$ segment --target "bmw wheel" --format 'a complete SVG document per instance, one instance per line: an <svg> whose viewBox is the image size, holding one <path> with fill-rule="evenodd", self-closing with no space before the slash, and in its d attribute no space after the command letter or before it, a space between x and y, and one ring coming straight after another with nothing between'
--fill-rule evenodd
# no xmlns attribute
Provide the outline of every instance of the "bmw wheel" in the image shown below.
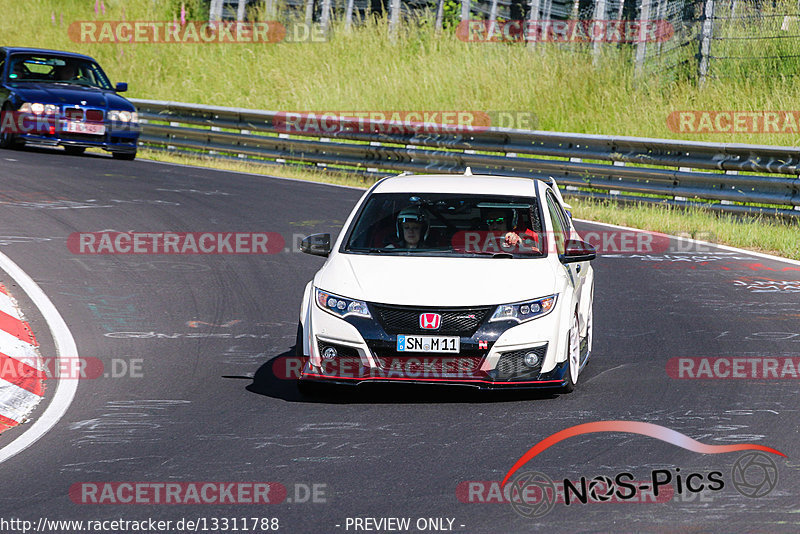
<svg viewBox="0 0 800 534"><path fill-rule="evenodd" d="M0 128L0 148L11 149L19 148L19 142L14 134L10 131L2 131L6 128ZM11 127L6 125L7 120L6 115L12 113L11 108L6 105L0 113L0 125L7 127ZM8 121L9 125L14 121Z"/></svg>

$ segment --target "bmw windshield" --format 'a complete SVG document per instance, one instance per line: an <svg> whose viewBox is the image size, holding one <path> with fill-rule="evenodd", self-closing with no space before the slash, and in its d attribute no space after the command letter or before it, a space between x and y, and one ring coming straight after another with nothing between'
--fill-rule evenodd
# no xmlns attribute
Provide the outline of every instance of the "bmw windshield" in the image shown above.
<svg viewBox="0 0 800 534"><path fill-rule="evenodd" d="M536 198L448 193L377 193L369 197L357 216L345 240L344 252L366 254L390 254L440 256L542 257L545 249L539 204Z"/></svg>
<svg viewBox="0 0 800 534"><path fill-rule="evenodd" d="M8 74L8 81L12 83L51 83L63 85L93 87L108 90L112 90L111 84L102 69L94 62L84 59L65 56L56 56L37 54L13 54L10 59Z"/></svg>

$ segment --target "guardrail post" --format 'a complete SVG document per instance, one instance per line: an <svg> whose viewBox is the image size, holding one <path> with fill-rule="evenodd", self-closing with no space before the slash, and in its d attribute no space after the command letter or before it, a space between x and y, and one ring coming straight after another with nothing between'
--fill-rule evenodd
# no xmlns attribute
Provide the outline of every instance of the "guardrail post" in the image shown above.
<svg viewBox="0 0 800 534"><path fill-rule="evenodd" d="M320 25L322 34L327 36L331 13L331 0L322 0L322 9Z"/></svg>
<svg viewBox="0 0 800 534"><path fill-rule="evenodd" d="M596 0L594 15L594 20L596 25L596 21L607 19L606 12L606 0ZM593 43L593 64L597 66L602 44L602 40L596 38ZM592 36L593 40L595 37L593 34Z"/></svg>
<svg viewBox="0 0 800 534"><path fill-rule="evenodd" d="M400 19L400 9L401 7L400 0L391 0L390 7L389 33L391 38L394 38L396 35L397 29Z"/></svg>
<svg viewBox="0 0 800 534"><path fill-rule="evenodd" d="M698 69L699 84L703 85L707 77L709 68L711 42L713 34L714 6L714 0L705 0L703 12L701 19L702 25L698 58L699 58Z"/></svg>
<svg viewBox="0 0 800 534"><path fill-rule="evenodd" d="M488 33L489 35L493 35L495 31L495 25L497 17L498 5L498 0L491 0L490 9L489 19L490 25L490 30Z"/></svg>
<svg viewBox="0 0 800 534"><path fill-rule="evenodd" d="M468 21L470 17L471 7L471 0L461 0L461 8L460 21Z"/></svg>
<svg viewBox="0 0 800 534"><path fill-rule="evenodd" d="M540 0L530 0L529 22L526 29L525 37L528 41L528 47L534 47L537 43L539 39L545 39L545 35L548 30L547 22L545 20L545 26L541 27L543 22L540 15ZM534 32L534 36L530 36L530 32Z"/></svg>
<svg viewBox="0 0 800 534"><path fill-rule="evenodd" d="M348 0L347 2L345 18L345 30L348 31L350 30L352 26L353 20L354 0Z"/></svg>
<svg viewBox="0 0 800 534"><path fill-rule="evenodd" d="M315 0L306 0L305 5L305 22L306 28L309 32L311 30L311 26L313 23L313 13Z"/></svg>
<svg viewBox="0 0 800 534"><path fill-rule="evenodd" d="M209 11L209 21L217 21L221 20L222 16L223 0L211 0Z"/></svg>
<svg viewBox="0 0 800 534"><path fill-rule="evenodd" d="M646 26L650 18L651 6L651 0L641 0L640 13L640 29L637 41L635 68L635 75L638 77L642 75L646 56Z"/></svg>
<svg viewBox="0 0 800 534"><path fill-rule="evenodd" d="M438 0L437 5L436 18L435 25L435 29L437 33L441 32L443 28L443 18L444 0Z"/></svg>

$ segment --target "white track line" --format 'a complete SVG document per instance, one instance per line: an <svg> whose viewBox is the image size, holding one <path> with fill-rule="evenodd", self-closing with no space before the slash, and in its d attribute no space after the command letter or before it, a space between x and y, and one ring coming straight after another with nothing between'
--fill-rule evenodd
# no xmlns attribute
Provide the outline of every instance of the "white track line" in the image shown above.
<svg viewBox="0 0 800 534"><path fill-rule="evenodd" d="M28 296L43 315L53 337L57 356L61 359L78 358L77 348L73 337L64 320L50 300L32 278L4 254L0 252L0 268L6 272ZM22 434L0 450L0 462L7 460L30 446L56 425L66 412L75 396L79 381L68 377L58 378L55 392L48 406L38 419Z"/></svg>
<svg viewBox="0 0 800 534"><path fill-rule="evenodd" d="M659 232L634 228L589 220L574 218L573 220L581 222L626 230L663 236L673 239L709 246L725 250L746 254L757 257L796 265L800 265L800 261L748 250L695 239L672 235Z"/></svg>

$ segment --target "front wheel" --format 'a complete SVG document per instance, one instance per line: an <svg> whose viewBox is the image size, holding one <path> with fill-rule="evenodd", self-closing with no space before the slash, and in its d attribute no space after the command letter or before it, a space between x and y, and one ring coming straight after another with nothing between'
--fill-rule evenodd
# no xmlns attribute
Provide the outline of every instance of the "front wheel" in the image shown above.
<svg viewBox="0 0 800 534"><path fill-rule="evenodd" d="M567 362L566 383L561 389L561 393L571 393L575 389L577 382L580 369L580 331L577 310L573 317L568 334L567 347Z"/></svg>
<svg viewBox="0 0 800 534"><path fill-rule="evenodd" d="M15 134L10 131L13 127L13 117L10 121L7 115L12 113L9 107L5 107L0 113L0 148L7 149L15 149L20 147L20 143Z"/></svg>

